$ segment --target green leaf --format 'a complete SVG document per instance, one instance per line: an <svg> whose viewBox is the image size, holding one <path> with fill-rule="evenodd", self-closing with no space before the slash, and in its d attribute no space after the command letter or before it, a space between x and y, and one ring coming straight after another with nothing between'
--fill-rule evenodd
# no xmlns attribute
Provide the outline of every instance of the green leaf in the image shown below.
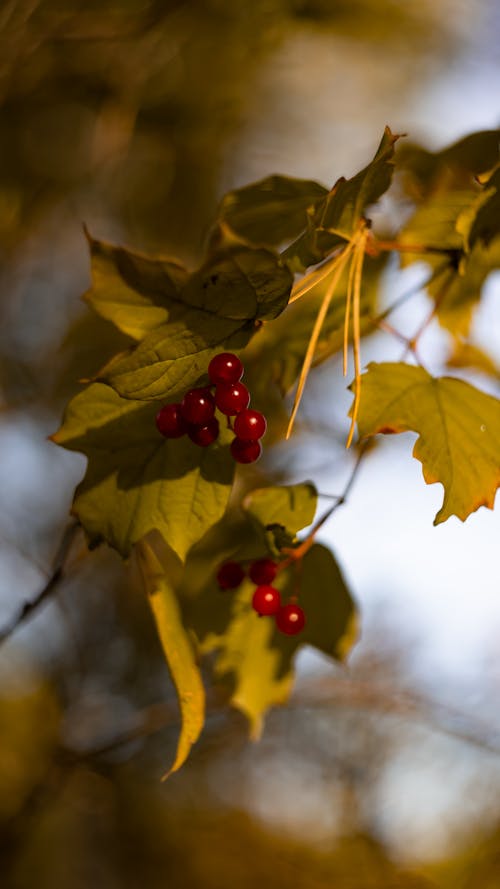
<svg viewBox="0 0 500 889"><path fill-rule="evenodd" d="M453 368L472 368L500 380L500 366L494 362L491 356L478 346L474 344L465 342L455 341L453 349L446 362L447 366Z"/></svg>
<svg viewBox="0 0 500 889"><path fill-rule="evenodd" d="M417 145L410 143L403 144L397 154L397 169L404 169L411 174L413 181L411 189L420 198L432 191L444 180L448 183L448 187L455 187L472 183L472 179L491 170L498 163L500 130L488 130L470 134L438 152L433 153Z"/></svg>
<svg viewBox="0 0 500 889"><path fill-rule="evenodd" d="M123 332L139 341L148 333L168 320L172 304L179 300L182 289L188 277L188 272L175 261L161 258L152 258L94 239L87 233L91 253L92 287L85 295L86 300L98 314L112 322Z"/></svg>
<svg viewBox="0 0 500 889"><path fill-rule="evenodd" d="M314 544L304 557L298 573L300 585L299 601L306 614L306 625L303 632L295 639L298 645L306 643L339 661L344 661L358 636L358 620L355 604L336 560L330 550L321 544ZM290 596L295 590L295 579L293 569L287 574L288 590Z"/></svg>
<svg viewBox="0 0 500 889"><path fill-rule="evenodd" d="M339 179L327 196L319 202L314 212L310 214L306 232L284 251L282 257L297 271L302 270L320 261L338 246L351 239L365 215L367 208L378 200L388 189L391 183L394 169L394 144L399 138L387 126L373 161L348 181L344 178Z"/></svg>
<svg viewBox="0 0 500 889"><path fill-rule="evenodd" d="M216 652L213 670L214 677L230 688L230 704L243 712L249 721L251 738L258 739L262 732L264 715L269 708L287 702L293 683L293 673L290 655L285 656L280 648L274 644L274 622L268 618L260 618L250 605L254 586L247 580L234 598L231 622L221 639L207 639L203 650L207 653L211 650Z"/></svg>
<svg viewBox="0 0 500 889"><path fill-rule="evenodd" d="M106 382L123 398L144 401L157 400L179 401L187 389L208 382L206 371L211 358L225 349L238 350L245 346L254 328L231 319L224 319L196 310L183 308L180 312L172 313L170 322L154 330L130 353L112 360L101 372L100 379Z"/></svg>
<svg viewBox="0 0 500 889"><path fill-rule="evenodd" d="M278 316L287 305L293 281L292 275L276 253L270 250L251 246L235 246L215 251L199 269L190 276L182 295L186 304L220 317L242 322L264 319L270 320Z"/></svg>
<svg viewBox="0 0 500 889"><path fill-rule="evenodd" d="M415 246L415 252L402 256L401 263L406 265L423 260L436 273L426 290L436 303L436 313L440 324L455 335L468 336L473 313L480 300L482 288L489 275L500 265L500 239L495 239L486 246L477 239L468 253L466 239L477 210L477 201L481 194L476 188L462 190L453 190L436 193L418 208L399 235L399 241L408 247ZM432 253L417 249L421 244L434 249L438 252Z"/></svg>
<svg viewBox="0 0 500 889"><path fill-rule="evenodd" d="M492 240L500 235L500 165L484 185L484 192L468 234L468 246L472 246L478 241L487 246L491 244Z"/></svg>
<svg viewBox="0 0 500 889"><path fill-rule="evenodd" d="M218 221L227 225L238 235L254 243L277 247L286 241L297 236L306 226L308 209L315 206L320 199L328 194L328 190L317 182L274 175L226 194L221 203L218 214Z"/></svg>
<svg viewBox="0 0 500 889"><path fill-rule="evenodd" d="M255 586L247 579L235 594L222 593L211 583L189 603L186 619L200 641L202 653L215 653L214 676L227 688L231 704L243 712L249 719L252 737L258 737L262 729L263 717L269 707L283 703L288 699L293 681L293 659L298 649L308 643L336 660L343 660L356 638L357 621L354 603L332 553L316 543L305 555L296 573L293 567L279 573L273 585L280 589L283 602L297 592L297 581L300 585L299 600L306 614L306 626L299 635L292 638L279 633L272 618L259 618L250 604Z"/></svg>
<svg viewBox="0 0 500 889"><path fill-rule="evenodd" d="M171 305L168 322L155 329L129 354L112 361L102 373L102 379L109 383L122 397L140 400L165 399L174 400L188 388L200 382L212 357L225 348L238 349L244 347L254 333L256 320L273 318L283 310L288 301L292 284L292 275L275 254L266 250L245 248L227 250L216 254L197 272L190 277L181 293L182 301Z"/></svg>
<svg viewBox="0 0 500 889"><path fill-rule="evenodd" d="M124 556L129 554L131 546L152 530L157 529L173 550L183 560L189 548L225 513L234 471L234 461L230 458L228 444L233 435L222 423L219 439L211 447L201 449L186 439L166 440L155 429L155 416L160 404L151 404L123 399L110 387L96 382L78 395L68 405L61 428L52 438L57 443L71 450L80 451L88 456L88 467L84 479L76 491L73 508L92 542L106 541Z"/></svg>
<svg viewBox="0 0 500 889"><path fill-rule="evenodd" d="M496 490L500 483L500 401L493 397L460 380L446 377L434 378L421 368L400 363L371 364L362 378L361 395L358 423L360 439L378 433L398 433L411 430L419 434L412 455L422 462L424 479L429 484L440 482L444 489L443 505L435 517L434 524L439 524L454 514L463 521L482 505L493 508Z"/></svg>
<svg viewBox="0 0 500 889"><path fill-rule="evenodd" d="M313 522L317 504L317 492L315 486L311 483L307 482L295 485L263 488L252 491L245 499L243 505L248 514L264 528L274 525L280 526L291 534L295 534L300 530Z"/></svg>
<svg viewBox="0 0 500 889"><path fill-rule="evenodd" d="M147 593L171 677L176 690L181 716L181 728L174 762L164 776L166 778L181 767L187 758L192 747L198 739L204 724L205 694L200 672L197 666L193 649L182 620L178 601L164 568L149 545L143 541L137 545L137 551Z"/></svg>

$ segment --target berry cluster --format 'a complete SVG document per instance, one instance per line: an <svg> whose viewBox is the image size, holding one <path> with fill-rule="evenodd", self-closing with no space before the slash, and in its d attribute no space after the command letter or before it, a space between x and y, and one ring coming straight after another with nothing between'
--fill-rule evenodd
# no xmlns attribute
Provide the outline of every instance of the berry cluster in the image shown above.
<svg viewBox="0 0 500 889"><path fill-rule="evenodd" d="M243 364L237 356L231 353L219 353L209 362L208 371L211 386L195 388L188 391L180 403L168 404L161 408L156 417L156 425L159 432L166 438L178 438L186 434L193 442L201 447L207 447L215 441L219 434L219 421L215 415L216 408L227 417L228 424L235 434L229 450L237 463L253 463L260 457L262 450L260 440L265 434L267 425L264 415L257 411L249 409L250 394L246 386L240 382L244 372ZM232 425L230 417L235 417Z"/></svg>
<svg viewBox="0 0 500 889"><path fill-rule="evenodd" d="M287 635L296 635L305 627L305 615L303 609L295 603L282 604L280 591L271 585L278 571L278 565L268 557L251 562L248 572L249 579L257 585L252 598L252 606L259 616L274 616L278 630ZM221 565L217 574L217 581L220 589L225 590L237 589L247 573L239 562L229 561Z"/></svg>

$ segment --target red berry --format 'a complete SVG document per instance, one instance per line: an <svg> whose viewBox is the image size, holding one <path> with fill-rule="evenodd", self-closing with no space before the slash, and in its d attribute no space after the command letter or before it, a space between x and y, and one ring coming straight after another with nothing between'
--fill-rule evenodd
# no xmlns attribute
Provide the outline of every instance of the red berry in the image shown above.
<svg viewBox="0 0 500 889"><path fill-rule="evenodd" d="M243 409L236 417L234 424L234 432L238 438L253 441L258 440L264 436L267 427L267 423L263 414L255 410L247 409Z"/></svg>
<svg viewBox="0 0 500 889"><path fill-rule="evenodd" d="M281 601L280 592L274 587L267 585L262 585L257 587L253 595L252 602L253 609L261 616L267 616L276 614L279 610Z"/></svg>
<svg viewBox="0 0 500 889"><path fill-rule="evenodd" d="M178 403L164 405L156 415L156 425L159 432L166 438L179 438L187 432L187 425L181 413L181 405Z"/></svg>
<svg viewBox="0 0 500 889"><path fill-rule="evenodd" d="M188 435L192 442L202 447L206 447L212 444L217 439L219 432L219 423L216 418L212 418L206 425L188 425Z"/></svg>
<svg viewBox="0 0 500 889"><path fill-rule="evenodd" d="M289 635L294 635L299 633L305 627L305 616L304 612L300 606L294 603L290 603L280 608L276 614L276 624L278 629L283 633Z"/></svg>
<svg viewBox="0 0 500 889"><path fill-rule="evenodd" d="M228 590L237 588L241 583L245 576L245 572L243 568L238 562L229 561L222 564L219 569L216 576L217 582L221 590Z"/></svg>
<svg viewBox="0 0 500 889"><path fill-rule="evenodd" d="M244 384L239 381L234 383L222 383L217 385L215 393L215 402L218 409L223 413L227 415L235 415L247 408L250 401L250 393Z"/></svg>
<svg viewBox="0 0 500 889"><path fill-rule="evenodd" d="M219 353L209 362L208 371L209 378L212 384L217 385L223 383L234 383L239 381L243 375L244 370L242 362L237 356L232 353Z"/></svg>
<svg viewBox="0 0 500 889"><path fill-rule="evenodd" d="M235 461L242 464L248 464L257 461L261 455L262 451L262 447L259 441L250 441L234 438L230 446L231 453Z"/></svg>
<svg viewBox="0 0 500 889"><path fill-rule="evenodd" d="M271 584L275 578L277 573L277 565L272 559L264 558L253 562L250 566L249 571L249 577L256 585L264 585Z"/></svg>
<svg viewBox="0 0 500 889"><path fill-rule="evenodd" d="M186 393L181 404L182 417L190 424L205 425L213 418L215 410L215 402L213 396L207 388L195 388Z"/></svg>

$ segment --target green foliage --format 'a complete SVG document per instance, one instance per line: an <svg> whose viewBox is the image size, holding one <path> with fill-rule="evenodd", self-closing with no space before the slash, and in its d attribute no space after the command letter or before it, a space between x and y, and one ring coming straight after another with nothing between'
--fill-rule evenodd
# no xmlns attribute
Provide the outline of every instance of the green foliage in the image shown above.
<svg viewBox="0 0 500 889"><path fill-rule="evenodd" d="M193 648L182 623L178 600L170 579L172 572L167 573L149 544L142 540L137 547L137 552L146 590L170 673L177 692L181 716L181 729L175 759L165 777L180 768L186 759L192 746L197 740L203 728L205 705L205 693L200 673L196 663Z"/></svg>
<svg viewBox="0 0 500 889"><path fill-rule="evenodd" d="M391 183L394 167L394 144L400 137L391 133L387 126L378 149L371 163L348 181L341 177L326 197L316 203L314 210L309 215L307 231L283 253L284 257L292 266L294 270L301 271L321 261L334 249L350 239L354 235L367 208L378 200L387 190Z"/></svg>
<svg viewBox="0 0 500 889"><path fill-rule="evenodd" d="M477 133L434 155L413 145L395 152L396 137L387 127L373 160L351 179L340 178L330 191L314 181L274 176L229 193L221 202L205 259L193 272L171 259L146 256L89 238L93 285L85 297L90 307L117 329L124 350L109 358L88 387L71 400L54 442L87 455L87 471L76 491L73 508L93 546L104 540L126 558L137 547L152 610L180 703L182 724L174 770L181 765L202 729L204 694L191 643L201 656L208 654L213 680L225 690L228 701L246 715L256 738L268 707L286 702L292 686L294 653L306 643L338 661L346 656L356 636L357 617L353 598L332 553L314 540L318 530L336 509L335 504L315 521L318 494L313 484L278 485L265 463L263 472L240 467L233 487L235 465L229 447L234 433L221 415L221 434L213 445L199 448L185 438L164 439L155 428L155 415L166 402L179 402L188 388L208 385L207 367L214 354L236 349L246 368L254 406L268 412L269 432L264 448L285 437L283 398L298 380L292 417L298 407L309 369L343 350L346 374L349 342L353 344L355 376L350 443L356 419L360 440L379 433L417 432L414 454L422 463L425 482L443 484L445 498L434 523L455 515L463 520L482 505L492 508L500 477L500 402L461 379L431 376L419 363L418 338L436 319L454 341L444 361L456 369L474 366L498 380L498 369L479 344L468 341L473 313L480 304L484 282L499 265L498 190L498 132ZM280 563L275 583L285 603L299 601L306 615L305 629L294 637L280 634L273 618L259 618L252 607L253 585L246 578L237 590L221 592L216 581L218 567L227 559L248 563L268 556ZM432 271L426 288L433 308L412 336L394 330L387 320L394 308L384 301L383 276L390 253L399 253L403 264L425 261ZM374 230L365 213L390 189L394 171L415 207L387 241L387 232ZM361 374L362 339L379 329L394 334L416 361L372 364Z"/></svg>
<svg viewBox="0 0 500 889"><path fill-rule="evenodd" d="M260 735L264 715L267 709L288 699L293 681L293 658L300 647L307 644L338 660L343 660L355 640L357 622L355 605L334 557L329 550L318 544L313 545L299 562L292 559L277 576L273 584L281 593L284 602L297 593L307 616L306 628L298 637L286 637L278 632L272 619L259 617L250 605L255 585L246 579L234 595L221 592L216 583L217 561L213 554L223 552L224 556L243 563L269 555L277 556L275 528L287 544L296 541L296 533L313 522L318 497L313 485L307 484L254 490L244 501L245 515L236 523L233 517L212 530L188 559L181 595L185 602L184 610L186 623L196 635L202 654L216 653L213 668L214 679L225 686L230 703L248 716L253 737Z"/></svg>
<svg viewBox="0 0 500 889"><path fill-rule="evenodd" d="M381 432L389 434L412 430L420 433L412 454L422 462L425 481L429 484L440 482L444 488L444 504L435 517L434 524L439 524L454 514L463 520L482 505L493 508L496 490L500 484L499 444L500 440L500 400L483 393L467 383L453 378L433 378L423 368L397 363L370 364L364 377L358 425L359 433L363 437Z"/></svg>
<svg viewBox="0 0 500 889"><path fill-rule="evenodd" d="M296 179L280 176L271 176L256 183L228 193L223 199L219 209L218 222L227 226L239 236L255 243L273 247L277 247L300 234L307 224L307 211L328 195L328 189L313 181Z"/></svg>
<svg viewBox="0 0 500 889"><path fill-rule="evenodd" d="M99 378L112 386L121 397L140 400L175 399L201 380L212 357L225 349L241 349L252 336L256 320L274 318L286 307L293 281L290 272L271 251L243 246L227 248L210 255L201 268L190 275L178 265L162 259L149 259L125 250L91 240L94 287L85 295L92 307L122 330L141 342L127 354L119 355L104 368Z"/></svg>
<svg viewBox="0 0 500 889"><path fill-rule="evenodd" d="M151 531L158 530L182 560L190 547L224 513L230 493L234 466L228 455L228 432L223 429L219 441L211 448L202 451L190 442L163 439L156 430L154 418L159 405L123 399L110 387L95 382L69 402L61 429L52 437L55 442L69 449L84 452L88 458L87 472L75 495L73 511L86 530L92 546L104 540L125 556L129 555L131 547Z"/></svg>

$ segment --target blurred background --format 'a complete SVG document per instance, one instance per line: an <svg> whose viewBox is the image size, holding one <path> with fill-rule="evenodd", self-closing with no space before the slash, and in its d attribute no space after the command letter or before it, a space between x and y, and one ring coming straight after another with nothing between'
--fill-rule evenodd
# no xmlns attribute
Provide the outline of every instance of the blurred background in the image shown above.
<svg viewBox="0 0 500 889"><path fill-rule="evenodd" d="M441 488L423 484L420 464L410 458L414 435L385 440L366 461L347 505L337 512L322 537L334 550L360 606L363 635L344 670L305 650L299 657L296 688L289 706L270 714L261 743L249 744L243 717L223 709L212 692L205 734L180 774L158 782L174 750L178 723L175 701L149 613L139 590L114 554L102 548L88 556L78 537L72 547L66 577L43 607L0 647L0 881L2 889L116 887L288 887L443 887L485 889L500 887L500 574L498 568L499 514L482 509L462 525L457 519L433 529ZM254 0L250 3L221 0L2 0L0 15L0 629L44 585L66 524L74 487L83 475L85 459L57 448L45 438L57 427L65 400L125 341L105 322L89 314L79 298L91 282L83 222L94 236L197 263L219 199L226 190L275 172L317 179L330 186L340 175L350 176L371 159L386 124L435 150L472 131L498 127L500 11L494 0ZM323 493L340 493L353 465L342 444L349 401L336 360L314 371L306 392L299 434L289 449L273 448L268 469L292 482L313 478ZM496 356L500 347L499 275L489 278L474 326L475 339ZM445 334L431 328L422 345L431 370L442 370ZM385 281L392 298L425 277L425 269L412 268ZM399 326L411 325L427 299L419 294ZM364 362L380 355L380 338L373 337L364 347ZM475 376L478 385L499 396L499 380ZM398 359L402 347L383 340L384 357Z"/></svg>

